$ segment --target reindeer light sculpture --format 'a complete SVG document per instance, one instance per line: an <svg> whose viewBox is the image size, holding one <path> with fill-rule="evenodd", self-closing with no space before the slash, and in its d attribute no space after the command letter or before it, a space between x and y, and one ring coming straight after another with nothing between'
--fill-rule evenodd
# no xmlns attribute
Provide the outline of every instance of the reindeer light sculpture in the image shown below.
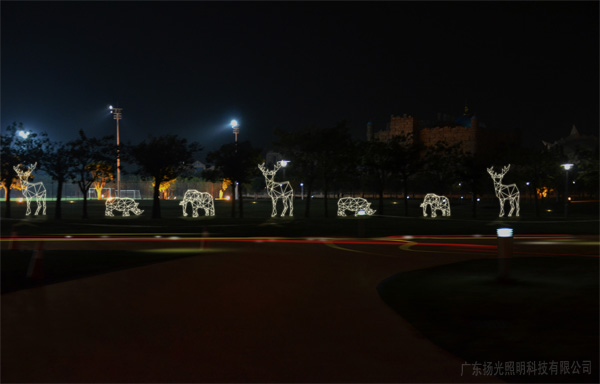
<svg viewBox="0 0 600 384"><path fill-rule="evenodd" d="M512 216L516 206L516 215L518 218L520 209L519 205L520 199L520 193L515 183L513 184L505 185L501 183L502 179L510 168L510 164L502 168L502 173L495 173L492 167L488 168L487 171L493 179L496 197L499 199L500 209L499 217L504 217L504 206L507 199L509 201L511 208L508 214L508 217Z"/></svg>
<svg viewBox="0 0 600 384"><path fill-rule="evenodd" d="M28 180L32 172L35 169L37 162L28 167L27 170L21 170L21 165L15 166L13 168L19 177L22 187L22 192L27 202L27 206L26 215L30 215L31 211L30 207L31 199L34 197L37 203L37 208L34 215L38 215L39 211L43 207L42 215L46 215L46 189L43 182L29 183Z"/></svg>
<svg viewBox="0 0 600 384"><path fill-rule="evenodd" d="M287 161L278 161L272 171L265 168L264 163L257 166L261 171L264 177L265 177L267 192L272 201L272 213L271 217L275 217L277 214L277 200L281 199L283 203L284 208L280 217L284 216L289 206L289 216L293 216L293 189L288 181L278 182L273 180L276 173L281 167L287 165Z"/></svg>

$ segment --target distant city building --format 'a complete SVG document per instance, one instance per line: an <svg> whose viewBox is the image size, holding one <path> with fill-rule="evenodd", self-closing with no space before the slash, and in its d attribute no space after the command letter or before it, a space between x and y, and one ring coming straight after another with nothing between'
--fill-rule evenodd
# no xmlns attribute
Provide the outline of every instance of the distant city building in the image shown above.
<svg viewBox="0 0 600 384"><path fill-rule="evenodd" d="M575 125L573 125L570 132L569 136L560 139L552 143L541 140L543 144L548 150L556 149L560 149L570 162L577 163L579 162L578 154L582 151L593 151L598 145L598 138L592 136L582 135L580 134Z"/></svg>
<svg viewBox="0 0 600 384"><path fill-rule="evenodd" d="M390 141L394 136L408 135L422 143L425 147L432 146L439 142L445 142L450 146L458 144L465 153L469 152L474 154L504 142L514 145L519 141L515 133L490 130L483 124L479 122L477 117L465 106L464 114L457 119L445 114L438 113L437 120L430 122L418 121L415 117L405 114L401 116L392 116L387 129L375 132L371 123L367 124L367 140Z"/></svg>

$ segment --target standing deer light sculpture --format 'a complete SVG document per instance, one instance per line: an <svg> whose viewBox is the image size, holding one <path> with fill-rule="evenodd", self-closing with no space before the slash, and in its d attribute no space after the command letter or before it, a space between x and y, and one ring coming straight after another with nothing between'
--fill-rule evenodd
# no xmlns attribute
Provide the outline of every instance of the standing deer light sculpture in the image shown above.
<svg viewBox="0 0 600 384"><path fill-rule="evenodd" d="M26 199L27 205L26 215L30 215L31 211L30 207L31 199L34 197L37 203L37 208L34 215L38 215L39 211L43 207L42 215L46 215L46 189L42 182L30 183L27 181L38 163L35 163L27 168L27 170L21 170L20 165L13 167L19 178L22 186L22 193Z"/></svg>
<svg viewBox="0 0 600 384"><path fill-rule="evenodd" d="M288 209L289 206L289 216L293 216L293 189L288 181L278 182L273 180L276 173L281 167L287 165L287 161L278 161L272 171L265 168L264 163L257 165L265 178L267 191L268 195L271 197L272 203L272 213L271 217L275 217L277 214L276 204L278 199L282 200L284 208L281 215L283 217Z"/></svg>
<svg viewBox="0 0 600 384"><path fill-rule="evenodd" d="M495 173L492 167L488 168L487 171L493 179L496 197L499 199L500 209L499 217L504 217L504 209L505 201L508 200L510 204L511 208L508 214L509 218L512 214L516 206L516 215L518 218L520 209L519 205L520 199L520 193L515 183L513 184L505 185L501 183L502 179L510 168L510 164L502 168L502 173Z"/></svg>

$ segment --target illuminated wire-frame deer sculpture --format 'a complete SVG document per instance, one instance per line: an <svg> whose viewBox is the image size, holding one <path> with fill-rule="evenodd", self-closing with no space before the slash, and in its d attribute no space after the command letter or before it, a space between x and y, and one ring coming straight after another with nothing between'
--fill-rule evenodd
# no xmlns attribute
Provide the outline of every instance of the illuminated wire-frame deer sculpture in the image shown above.
<svg viewBox="0 0 600 384"><path fill-rule="evenodd" d="M276 203L277 205L277 200L281 199L283 203L284 208L281 214L282 218L284 216L289 206L289 216L293 216L293 189L288 181L278 182L273 180L276 173L281 167L287 165L287 161L278 161L272 171L265 168L264 163L257 165L265 178L267 191L272 200L272 213L271 217L275 217L277 214Z"/></svg>
<svg viewBox="0 0 600 384"><path fill-rule="evenodd" d="M37 162L28 167L27 170L21 170L20 165L13 167L19 178L22 186L22 192L27 202L27 206L26 215L30 215L31 211L30 207L31 199L34 197L37 203L37 208L34 215L38 215L39 211L43 207L42 215L46 215L46 189L42 182L29 183L28 180L32 172L36 168Z"/></svg>
<svg viewBox="0 0 600 384"><path fill-rule="evenodd" d="M492 167L488 168L487 171L493 179L496 197L499 199L500 209L499 217L504 217L504 206L507 199L509 201L511 208L508 214L508 217L512 216L513 212L516 207L516 216L519 217L520 205L520 193L515 183L513 184L505 185L501 183L502 179L510 168L510 164L502 168L502 173L495 173Z"/></svg>

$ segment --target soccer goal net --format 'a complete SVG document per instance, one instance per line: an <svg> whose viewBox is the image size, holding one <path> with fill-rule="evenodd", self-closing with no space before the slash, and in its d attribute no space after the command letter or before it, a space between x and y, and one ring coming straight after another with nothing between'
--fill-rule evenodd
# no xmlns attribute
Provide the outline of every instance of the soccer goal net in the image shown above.
<svg viewBox="0 0 600 384"><path fill-rule="evenodd" d="M103 188L101 191L101 199L107 199L113 197L114 197L114 192L112 188ZM88 191L88 199L98 199L98 197L96 189L92 188L91 187Z"/></svg>
<svg viewBox="0 0 600 384"><path fill-rule="evenodd" d="M141 195L140 190L121 190L120 193L120 197L125 198L140 199L141 201ZM118 193L119 192L115 193L118 194Z"/></svg>

